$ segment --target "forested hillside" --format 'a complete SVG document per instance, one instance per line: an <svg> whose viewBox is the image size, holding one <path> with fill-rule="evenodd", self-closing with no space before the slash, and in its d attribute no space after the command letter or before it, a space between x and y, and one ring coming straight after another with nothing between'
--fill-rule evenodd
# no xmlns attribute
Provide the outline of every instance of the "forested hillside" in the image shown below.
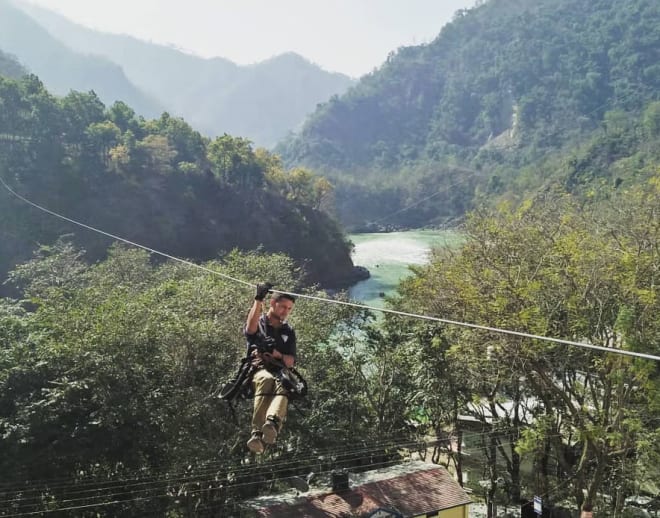
<svg viewBox="0 0 660 518"><path fill-rule="evenodd" d="M113 245L106 260L91 266L82 260L83 252L64 240L40 249L32 260L17 267L8 281L20 290L18 300L0 299L0 513L56 512L73 517L155 516L186 517L241 516L242 500L288 490L290 477L316 473L317 480L342 467L352 472L404 462L413 450L428 454L427 460L450 464L477 501L486 501L492 518L496 506L516 507L541 493L548 513L593 508L604 517L639 512L628 501L648 501L652 511L660 493L660 373L656 362L557 343L391 315L376 320L353 308L300 299L291 318L299 337L299 365L311 387L300 413L291 409L283 435L260 461L248 460L245 445L249 431L250 401L237 405L237 424L228 406L214 398L218 385L230 377L245 348L240 330L254 293L233 281L173 263L155 265L144 251ZM658 272L660 175L634 189L621 188L595 210L559 192L520 207L473 213L465 228L466 243L459 249L435 251L428 265L417 267L389 306L400 311L499 327L637 353L660 355ZM287 290L305 284L293 262L282 254L232 253L205 265L222 274L247 278L263 275Z"/></svg>
<svg viewBox="0 0 660 518"><path fill-rule="evenodd" d="M382 68L365 77L344 96L332 98L308 119L300 134L278 147L287 164L306 165L339 179L338 200L342 217L351 223L379 219L387 214L379 206L393 212L434 192L446 190L430 210L428 205L394 220L402 225L415 226L451 219L472 204L476 191L494 187L517 195L513 185L520 166L532 164L560 148L573 148L600 128L608 111L624 112L635 118L655 98L660 87L660 4L653 0L538 0L489 0L470 10L460 11L431 44L404 48L392 53Z"/></svg>
<svg viewBox="0 0 660 518"><path fill-rule="evenodd" d="M141 115L149 118L158 116L163 110L160 103L134 85L125 75L121 67L107 59L85 55L74 52L51 35L37 23L7 0L0 0L0 49L17 57L21 64L40 77L52 93L65 96L71 90L85 91L94 90L104 103L111 104L116 101L122 101L130 105Z"/></svg>
<svg viewBox="0 0 660 518"><path fill-rule="evenodd" d="M0 78L0 174L15 190L38 204L109 232L171 254L198 260L212 259L234 248L250 250L263 246L268 251L284 251L307 269L309 281L337 287L354 279L348 245L338 225L318 209L330 191L323 180L283 172L277 158L262 149L254 150L246 139L225 135L212 140L205 139L184 121L164 114L158 119L148 121L136 116L129 106L118 101L107 109L95 94L73 92L62 98L52 97L34 75L18 80ZM62 234L75 232L75 242L86 249L89 261L103 257L111 241L32 209L3 190L0 194L0 271L3 276L18 262L29 258L38 244L49 244Z"/></svg>
<svg viewBox="0 0 660 518"><path fill-rule="evenodd" d="M458 17L430 46L401 50L349 94L322 107L296 142L327 133L303 155L337 145L323 169L339 174L338 206L356 220L400 212L399 223L413 226L451 218L474 206L461 229L464 240L453 248L433 250L427 264L416 266L384 304L399 313L379 317L363 308L335 304L311 284L343 285L354 275L347 242L337 223L325 215L334 197L331 184L302 167L286 170L280 158L235 135L206 139L182 119L166 114L147 121L122 101L106 106L92 92L53 97L36 76L0 77L0 177L20 194L57 212L168 253L193 259L219 275L163 259L68 224L23 203L0 186L0 280L13 297L0 298L0 516L52 515L77 518L245 516L244 500L292 489L292 477L306 476L316 490L340 468L355 472L403 463L414 455L449 466L476 502L484 502L493 518L542 494L544 514L564 516L592 510L597 517L652 516L660 503L660 210L660 105L652 88L659 44L653 20L658 8L649 1L491 1ZM216 396L246 351L242 328L255 291L233 279L273 281L277 287L315 296L298 298L291 319L298 336L297 367L309 383L309 394L292 407L278 441L258 460L246 450L252 401L237 404L234 412ZM476 115L500 81L499 66L511 71L511 100L492 122ZM581 97L574 90L593 66L609 76ZM447 91L473 102L414 108L432 97L439 104ZM0 72L23 75L15 60L0 53ZM426 117L439 147L411 119ZM375 153L364 142L390 134ZM425 66L425 59L447 45L444 56ZM350 165L337 165L344 145ZM379 95L384 76L391 96ZM418 203L412 211L399 212L403 203ZM455 126L441 125L446 112ZM354 137L344 142L341 127Z"/></svg>
<svg viewBox="0 0 660 518"><path fill-rule="evenodd" d="M263 62L247 66L241 66L222 58L205 59L171 48L143 41L127 36L102 33L78 25L55 13L31 4L22 3L18 5L54 37L78 53L102 56L121 67L131 82L156 99L171 113L184 117L197 130L208 136L215 136L227 133L248 138L260 146L272 147L289 132L298 129L305 117L313 111L318 103L327 101L332 95L344 93L353 80L342 74L329 72L293 53L277 56Z"/></svg>

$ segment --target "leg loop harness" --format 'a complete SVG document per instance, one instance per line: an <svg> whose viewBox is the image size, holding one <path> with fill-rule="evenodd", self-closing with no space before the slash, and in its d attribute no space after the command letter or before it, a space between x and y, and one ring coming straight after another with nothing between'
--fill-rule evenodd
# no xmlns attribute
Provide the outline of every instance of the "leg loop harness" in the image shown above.
<svg viewBox="0 0 660 518"><path fill-rule="evenodd" d="M238 396L246 399L250 399L254 397L283 395L291 400L299 399L305 397L308 391L308 386L306 381L300 373L294 368L288 368L276 360L270 360L268 369L279 381L287 393L285 394L254 394L252 384L252 380L256 371L263 367L263 363L249 356L242 359L236 374L232 379L221 387L218 397L230 403Z"/></svg>

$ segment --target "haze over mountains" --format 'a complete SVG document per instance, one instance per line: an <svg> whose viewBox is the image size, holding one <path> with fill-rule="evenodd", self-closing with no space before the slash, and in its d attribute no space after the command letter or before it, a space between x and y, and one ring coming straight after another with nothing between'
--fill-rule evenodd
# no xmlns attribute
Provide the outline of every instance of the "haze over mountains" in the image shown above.
<svg viewBox="0 0 660 518"><path fill-rule="evenodd" d="M28 3L11 3L7 0L0 0L0 49L15 55L23 65L39 76L54 93L65 94L69 89L86 90L94 89L106 105L121 99L147 118L154 117L164 110L183 118L203 134L215 136L225 133L248 138L260 146L269 147L302 124L305 116L313 111L317 104L345 91L354 82L344 74L326 72L297 54L289 53L249 66L241 66L222 58L205 59L164 46L145 42L129 36L101 33L78 25L55 13Z"/></svg>
<svg viewBox="0 0 660 518"><path fill-rule="evenodd" d="M606 111L613 108L632 108L656 98L660 82L660 3L654 0L492 0L456 14L453 21L440 30L436 39L427 45L405 47L393 52L381 68L363 78L350 92L319 107L306 124L300 136L288 149L287 159L326 170L354 168L399 167L407 162L439 158L460 148L469 149L473 154L482 148L503 149L529 144L529 137L538 130L553 134L546 146L560 145L566 138L557 130L572 130L581 124L591 130Z"/></svg>
<svg viewBox="0 0 660 518"><path fill-rule="evenodd" d="M40 37L54 48L65 48L49 34L57 34L68 46L106 55L123 66L115 71L161 104L174 115L182 115L193 128L210 135L224 132L251 139L258 145L274 145L288 167L307 167L328 177L334 184L333 202L340 221L352 230L379 225L412 228L449 223L461 218L479 200L522 199L533 195L551 179L575 187L574 171L562 165L555 167L546 164L574 162L573 152L599 139L604 128L639 124L641 115L657 97L660 86L660 3L654 0L488 0L458 12L431 43L394 50L380 68L363 77L343 94L332 95L329 88L313 102L310 95L326 88L329 75L295 54L282 55L246 68L223 59L204 59L128 37L102 34L78 26L54 14L32 6L24 6L49 32L15 9L12 15L40 36L21 40L27 48ZM594 178L611 181L635 177L635 171L622 170L615 162L622 157L609 152L592 165ZM5 31L0 34L0 47L21 57L22 45L4 48ZM143 104L127 102L139 113L145 113ZM299 132L279 140L306 119ZM634 155L636 142L621 148ZM317 108L305 119L305 109ZM27 58L20 60L34 70ZM95 58L98 64L113 62Z"/></svg>
<svg viewBox="0 0 660 518"><path fill-rule="evenodd" d="M7 54L0 50L0 76L3 76L11 78L16 79L26 74L26 70L17 62L13 56Z"/></svg>
<svg viewBox="0 0 660 518"><path fill-rule="evenodd" d="M117 100L122 100L133 107L142 115L149 118L158 116L164 108L157 100L139 89L127 78L120 66L107 59L75 52L51 35L36 22L17 8L7 0L0 0L0 50L16 56L21 64L31 72L37 74L55 95L64 95L71 90L85 91L94 90L107 105Z"/></svg>

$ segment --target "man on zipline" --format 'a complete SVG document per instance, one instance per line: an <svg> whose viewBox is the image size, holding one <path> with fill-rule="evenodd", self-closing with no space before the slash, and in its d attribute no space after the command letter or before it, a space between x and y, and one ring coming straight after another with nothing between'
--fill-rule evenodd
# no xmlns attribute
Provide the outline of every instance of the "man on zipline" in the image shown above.
<svg viewBox="0 0 660 518"><path fill-rule="evenodd" d="M288 392L284 387L279 376L283 366L290 369L294 366L296 355L296 333L286 320L293 308L296 299L292 295L275 292L272 293L267 313L263 314L262 305L267 294L271 291L272 284L258 284L253 304L249 312L244 332L247 339L248 354L253 358L253 363L258 369L251 380L254 394L254 405L251 436L247 443L248 449L257 454L263 453L265 444L274 444L286 418L288 402Z"/></svg>

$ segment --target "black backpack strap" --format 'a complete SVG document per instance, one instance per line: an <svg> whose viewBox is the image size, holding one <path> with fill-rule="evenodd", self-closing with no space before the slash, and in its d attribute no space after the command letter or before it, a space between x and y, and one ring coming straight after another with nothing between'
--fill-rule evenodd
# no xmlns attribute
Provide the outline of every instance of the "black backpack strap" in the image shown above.
<svg viewBox="0 0 660 518"><path fill-rule="evenodd" d="M252 364L252 359L250 356L246 356L241 362L237 372L233 379L223 385L220 390L218 397L227 401L232 401L237 395L250 386L252 378L256 369Z"/></svg>

